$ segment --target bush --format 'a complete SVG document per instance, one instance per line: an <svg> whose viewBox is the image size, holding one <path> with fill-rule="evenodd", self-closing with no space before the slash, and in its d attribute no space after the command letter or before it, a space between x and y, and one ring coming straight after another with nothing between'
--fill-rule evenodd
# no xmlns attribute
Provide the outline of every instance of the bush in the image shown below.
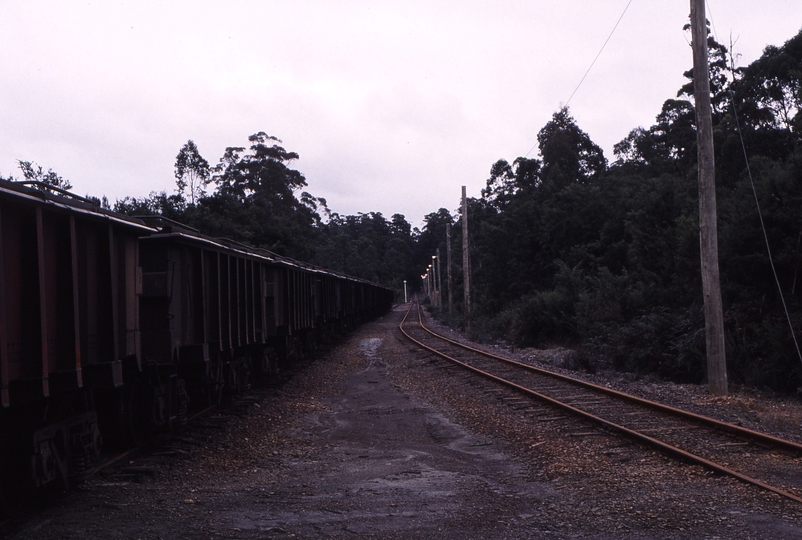
<svg viewBox="0 0 802 540"><path fill-rule="evenodd" d="M597 334L612 323L621 323L633 309L643 303L641 292L632 287L628 274L615 275L606 268L600 268L592 275L588 275L577 267L571 268L557 260L558 271L555 280L555 285L552 289L536 292L521 299L493 319L490 326L493 332L504 337L519 346L542 346L549 343L562 342L574 342Z"/></svg>
<svg viewBox="0 0 802 540"><path fill-rule="evenodd" d="M491 321L490 326L492 332L521 347L534 346L542 346L558 341L574 341L578 335L575 320L573 296L565 288L559 287L555 289L536 293L522 299L513 306L500 314Z"/></svg>
<svg viewBox="0 0 802 540"><path fill-rule="evenodd" d="M653 373L678 383L702 383L705 377L704 351L705 341L703 312L699 307L673 312L664 308L657 309L623 323L613 322L600 327L601 331L585 342L585 353L598 363L611 365L614 369L641 374Z"/></svg>
<svg viewBox="0 0 802 540"><path fill-rule="evenodd" d="M725 314L725 322L727 329L727 353L729 378L731 382L782 392L795 392L802 384L802 366L784 313L771 311L767 306L753 304L735 306ZM794 328L799 336L800 325L797 314Z"/></svg>

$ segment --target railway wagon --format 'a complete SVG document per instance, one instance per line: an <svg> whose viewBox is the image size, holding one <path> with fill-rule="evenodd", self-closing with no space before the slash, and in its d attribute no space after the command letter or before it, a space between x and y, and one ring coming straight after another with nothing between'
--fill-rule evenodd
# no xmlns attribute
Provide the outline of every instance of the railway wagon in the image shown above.
<svg viewBox="0 0 802 540"><path fill-rule="evenodd" d="M375 285L227 240L207 237L188 227L160 218L142 218L158 232L140 239L142 288L140 296L140 324L144 375L150 379L145 386L160 389L165 407L148 420L153 426L185 422L187 398L197 402L219 403L224 391L242 391L252 373L274 374L283 363L300 356L318 341L348 326L340 321L347 318L335 293L346 283L373 289ZM362 317L389 309L393 293L382 288L383 294L366 297L377 305L359 306ZM143 425L134 431L148 431L149 426Z"/></svg>
<svg viewBox="0 0 802 540"><path fill-rule="evenodd" d="M139 356L137 278L139 237L152 231L142 223L101 209L88 199L59 197L17 183L0 182L0 402L0 486L5 502L17 496L11 487L38 486L87 472L98 458L102 439L93 398L123 386L125 363L137 364Z"/></svg>
<svg viewBox="0 0 802 540"><path fill-rule="evenodd" d="M186 422L188 408L219 402L225 393L242 391L253 373L271 374L323 337L390 309L393 292L365 281L335 273L231 241L207 237L190 228L160 218L134 219L105 210L92 201L64 193L54 193L0 180L0 447L0 496L5 507L24 490L60 481L65 486L92 470L104 443L137 444L156 429L171 429Z"/></svg>

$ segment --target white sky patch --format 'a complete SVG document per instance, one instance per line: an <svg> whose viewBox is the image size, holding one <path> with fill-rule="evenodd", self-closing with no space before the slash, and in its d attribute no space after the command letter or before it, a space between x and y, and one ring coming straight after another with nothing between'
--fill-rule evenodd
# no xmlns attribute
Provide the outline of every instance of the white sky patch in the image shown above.
<svg viewBox="0 0 802 540"><path fill-rule="evenodd" d="M107 195L111 200L174 188L174 158L187 139L193 139L210 164L217 163L227 146L248 146L247 136L262 130L283 140L285 148L301 154L295 165L307 178L309 193L326 198L332 210L341 214L377 211L388 217L401 212L416 226L427 212L457 208L461 185L467 185L470 196L478 196L493 162L500 158L511 161L533 148L539 130L571 95L629 0L576 0L422 1L402 2L297 0L293 2L236 0L222 4L210 1L65 3L42 0L7 0L0 4L0 174L19 176L16 159L33 160L71 180L78 194ZM580 127L613 159L612 146L634 128L651 126L664 100L674 97L691 65L691 53L682 27L688 19L689 1L635 0L590 74L569 104ZM802 7L797 0L709 0L710 12L719 40L728 44L731 33L743 66L758 58L766 44L781 45L802 27Z"/></svg>

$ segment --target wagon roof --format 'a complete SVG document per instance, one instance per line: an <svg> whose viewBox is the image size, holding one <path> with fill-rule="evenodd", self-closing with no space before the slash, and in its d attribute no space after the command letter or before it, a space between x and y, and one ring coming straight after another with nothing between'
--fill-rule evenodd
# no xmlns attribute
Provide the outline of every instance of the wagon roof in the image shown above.
<svg viewBox="0 0 802 540"><path fill-rule="evenodd" d="M67 191L52 187L40 182L19 182L4 180L0 180L0 197L11 201L12 203L42 205L49 208L78 213L93 219L112 221L118 224L138 230L145 234L150 234L154 232L153 228L146 225L142 220L117 213L102 207L99 200L82 197ZM46 191L37 187L48 189L53 191Z"/></svg>

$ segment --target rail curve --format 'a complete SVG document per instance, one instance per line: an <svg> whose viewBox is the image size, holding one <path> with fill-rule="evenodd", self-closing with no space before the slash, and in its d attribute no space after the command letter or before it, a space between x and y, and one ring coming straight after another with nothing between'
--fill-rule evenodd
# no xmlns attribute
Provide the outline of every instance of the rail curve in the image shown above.
<svg viewBox="0 0 802 540"><path fill-rule="evenodd" d="M781 472L799 467L802 454L802 444L645 399L479 350L436 333L424 325L419 305L411 304L398 328L402 334L419 347L485 378L492 380L530 397L555 407L640 443L656 449L673 458L698 465L774 493L802 504L801 487L789 485ZM409 331L404 327L410 314L417 305L417 329Z"/></svg>

